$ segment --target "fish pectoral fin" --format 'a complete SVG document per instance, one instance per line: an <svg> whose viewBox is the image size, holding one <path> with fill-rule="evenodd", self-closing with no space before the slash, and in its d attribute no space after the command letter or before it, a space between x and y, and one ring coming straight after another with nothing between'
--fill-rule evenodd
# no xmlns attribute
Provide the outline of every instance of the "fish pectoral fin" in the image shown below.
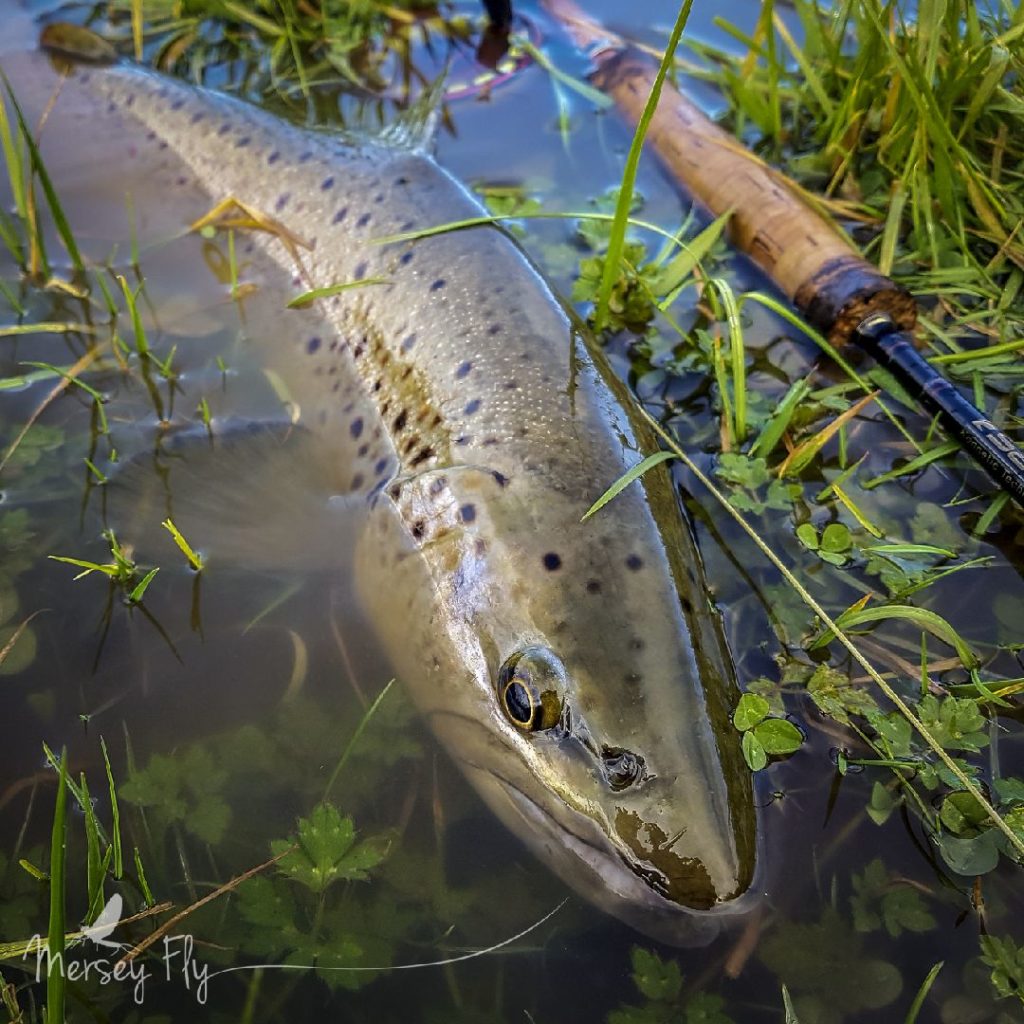
<svg viewBox="0 0 1024 1024"><path fill-rule="evenodd" d="M199 426L163 436L153 451L137 454L111 475L104 489L104 523L141 564L180 565L182 556L166 523L168 519L209 565L239 569L304 571L347 567L366 514L365 495L346 493L342 488L344 457L316 433L289 423L228 421L211 432Z"/></svg>

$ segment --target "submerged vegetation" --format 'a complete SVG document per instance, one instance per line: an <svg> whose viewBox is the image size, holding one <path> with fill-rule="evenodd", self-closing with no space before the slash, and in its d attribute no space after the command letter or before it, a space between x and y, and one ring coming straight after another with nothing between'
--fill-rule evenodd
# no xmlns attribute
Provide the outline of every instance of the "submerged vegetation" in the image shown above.
<svg viewBox="0 0 1024 1024"><path fill-rule="evenodd" d="M549 194L482 184L483 198L569 288L584 315L602 301L600 340L629 359L632 383L663 431L667 450L645 461L633 476L671 459L689 485L705 474L798 582L740 567L775 632L733 716L751 770L764 771L767 828L804 787L796 772L826 776L826 819L842 814L894 842L901 824L922 853L919 864L881 842L858 862L839 837L823 850L819 876L801 892L801 911L780 898L747 953L761 995L736 1004L663 952L632 950L633 997L606 1015L610 1024L726 1024L769 1011L802 1024L832 1024L880 1012L923 1023L939 997L943 1021L1014 1022L1024 1008L1024 938L1015 930L1024 838L1024 760L1020 755L1024 598L1004 585L981 616L955 599L961 581L1001 565L1021 571L1021 513L972 473L962 486L937 472L968 467L884 372L833 352L770 294L743 289L728 261L725 220L643 228L644 197L621 188L594 198L591 210L557 211ZM408 828L411 803L389 818L380 793L427 769L411 714L396 692L377 702L316 699L302 692L309 674L304 641L288 627L294 654L282 700L267 718L137 755L130 728L118 743L91 742L101 785L46 748L53 817L32 797L15 841L0 848L4 1005L12 1022L42 1019L23 955L49 913L48 948L74 951L115 892L134 919L115 938L140 943L167 925L165 900L176 900L175 928L209 936L202 959L225 970L271 960L314 971L331 989L361 989L410 952L459 956L493 938L483 908L511 890L521 897L506 934L527 928L558 903L558 886L507 869L456 889L446 879L444 831L473 809L432 796L421 829ZM1020 426L1024 284L1024 14L1006 0L987 10L961 0L907 7L853 0L826 11L800 0L790 10L767 0L752 33L728 29L747 52L738 57L697 45L729 101L727 123L841 218L868 255L922 300L921 340L942 370L973 388L975 401L1008 430ZM12 209L0 211L5 329L0 396L33 398L3 424L0 482L18 495L86 504L116 467L117 382L130 381L164 423L183 392L174 342L150 329L143 254L100 260L80 246L14 99L16 81L0 122ZM119 46L167 70L282 105L341 86L382 96L417 79L416 46L433 32L466 43L475 31L467 15L443 18L415 3L112 2L80 11ZM31 502L0 509L0 674L19 676L39 658L34 582L47 555L70 550L67 524ZM175 650L149 602L171 574L139 565L111 533L84 555L56 559L111 579L101 634L118 615L144 617ZM49 974L46 1020L124 1013L128 993ZM239 989L241 1021L273 1019L297 983L253 971ZM447 974L450 1002L466 1020L500 1017L501 966L470 996ZM198 633L202 538L184 539L170 518L163 525L193 570L189 627ZM222 260L223 284L239 297L234 228L208 235ZM209 429L213 397L231 372L222 360L190 416ZM60 694L39 689L25 699L36 719L51 723ZM809 365L804 336L835 357L842 372ZM80 415L52 415L56 396L74 397ZM288 598L287 591L249 616L246 631ZM336 725L358 707L358 725L339 740ZM591 512L615 515L614 487ZM744 536L725 519L724 545ZM336 765L327 785L311 765ZM542 219L555 222L555 234L534 234Z"/></svg>

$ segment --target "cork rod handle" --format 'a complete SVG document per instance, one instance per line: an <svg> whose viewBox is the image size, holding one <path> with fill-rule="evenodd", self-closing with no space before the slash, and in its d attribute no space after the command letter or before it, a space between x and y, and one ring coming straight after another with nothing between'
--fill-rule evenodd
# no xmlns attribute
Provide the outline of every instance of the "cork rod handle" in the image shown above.
<svg viewBox="0 0 1024 1024"><path fill-rule="evenodd" d="M917 310L912 297L857 253L830 221L806 204L788 179L752 154L666 81L646 137L667 169L689 195L716 215L732 210L729 227L731 241L765 271L808 321L837 345L846 342L869 313L886 313L901 330L913 328ZM589 18L570 0L544 0L544 6L564 27L577 46L590 53L595 68L590 81L614 100L618 108L634 124L640 119L658 69L652 57L616 39Z"/></svg>

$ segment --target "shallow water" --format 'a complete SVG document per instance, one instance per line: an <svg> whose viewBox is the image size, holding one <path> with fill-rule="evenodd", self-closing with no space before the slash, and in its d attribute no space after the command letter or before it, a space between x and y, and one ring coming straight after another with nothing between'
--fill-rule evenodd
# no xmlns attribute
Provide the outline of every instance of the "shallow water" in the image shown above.
<svg viewBox="0 0 1024 1024"><path fill-rule="evenodd" d="M339 883L324 896L272 873L190 915L173 932L195 936L196 969L238 967L201 986L155 956L145 985L82 983L69 1001L71 1019L127 1019L136 993L143 1019L517 1021L592 1022L632 1004L616 1021L763 1022L782 1020L781 978L797 998L805 1022L902 1020L929 967L946 962L918 1020L947 1022L1024 1020L1013 1002L993 1003L976 960L979 919L971 908L971 880L944 872L913 819L898 813L876 826L863 810L881 774L849 774L834 791L833 751L851 738L805 700L787 706L809 736L799 753L761 773L765 912L759 923L731 929L707 948L680 952L654 944L574 897L488 814L392 686L354 743L366 711L391 677L341 570L252 563L195 576L165 537L143 613L126 607L97 574L72 583L73 567L45 559L49 553L106 561L99 516L104 496L82 459L110 471L110 441L99 437L89 396L73 389L45 409L30 445L4 470L0 526L5 620L31 613L36 655L5 666L0 742L0 942L46 931L45 891L15 864L20 856L45 869L55 786L40 749L67 747L71 771L86 773L101 822L111 822L100 736L119 780L127 862L137 846L153 896L184 906L261 861L325 795L390 852L366 882ZM232 300L225 238L184 235L173 202L145 181L134 181L131 214L126 210L117 146L92 144L86 126L47 151L48 165L86 255L135 281L129 251L135 231L145 283L142 317L161 358L176 345L173 413L193 423L202 398L215 418L241 424L281 416L282 396L252 355L253 341L271 323L269 290ZM489 96L450 104L437 159L469 184L524 184L553 208L578 210L618 180L630 133L616 118L575 99L568 142L560 137L550 78L532 66ZM940 509L960 492L964 473L934 468L908 482L857 493L865 512L905 538L915 515L932 540L992 559L931 586L924 601L986 653L1019 631L1022 604L1020 520L974 542L958 508ZM713 593L722 611L742 682L779 674L773 659L810 624L775 573L697 484L680 473ZM704 376L665 368L669 350L643 358L622 340L611 349L615 365L706 469L718 450L718 424ZM157 443L159 417L148 387L111 365L89 379L104 395L120 461L145 460ZM772 402L818 357L812 346L768 313L754 312L746 339L755 359L750 386ZM791 511L767 509L758 528L831 611L859 598L864 579L826 564L797 543ZM859 932L851 908L852 882L878 857L889 871L878 891L922 894L931 922L893 911L892 926ZM68 366L86 350L82 335L0 338L0 377L12 377L25 359ZM889 469L906 445L883 418L875 414L856 421L847 438L867 477ZM530 224L523 245L565 291L576 272L569 226ZM635 945L679 963L685 982L681 997L645 1000L630 975ZM991 932L1019 937L1020 880L1006 863L982 885ZM92 313L77 298L19 288L17 269L5 255L0 276L29 306L24 320L87 320ZM626 14L611 0L590 3L593 14L656 44L675 14L668 0ZM646 217L673 230L687 206L648 159L638 179ZM4 448L53 386L52 379L0 393ZM889 626L864 645L882 666L919 661L917 633ZM83 815L70 814L69 924L85 913ZM1006 775L1021 767L1019 726L1007 720L989 729ZM308 962L334 967L436 964L416 970L307 973L255 965ZM528 8L545 31L546 53L567 72L581 75L585 64ZM689 32L724 45L710 7L697 3ZM737 287L768 287L742 260L725 268ZM4 977L20 984L35 970L33 958L3 964ZM275 480L254 480L251 501L276 503ZM239 234L243 276L267 282ZM37 1013L43 988L24 987L21 1006ZM1003 654L988 670L1020 676L1020 666ZM529 933L487 955L439 965L504 942L531 927ZM758 10L749 3L729 16L749 28ZM928 425L913 412L903 414L916 438ZM169 388L157 378L163 413L171 413ZM419 55L428 71L445 58ZM843 378L822 363L821 380ZM7 323L18 318L0 297ZM141 937L126 926L121 942Z"/></svg>

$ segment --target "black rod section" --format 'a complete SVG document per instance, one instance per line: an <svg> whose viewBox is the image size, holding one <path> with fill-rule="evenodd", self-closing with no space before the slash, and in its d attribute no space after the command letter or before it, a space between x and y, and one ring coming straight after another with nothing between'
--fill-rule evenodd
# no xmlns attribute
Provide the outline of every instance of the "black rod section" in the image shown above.
<svg viewBox="0 0 1024 1024"><path fill-rule="evenodd" d="M1012 440L961 394L959 390L920 355L908 333L901 331L887 314L877 313L869 316L859 325L852 339L890 371L930 414L938 415L943 426L986 471L994 481L1024 508L1024 453Z"/></svg>

